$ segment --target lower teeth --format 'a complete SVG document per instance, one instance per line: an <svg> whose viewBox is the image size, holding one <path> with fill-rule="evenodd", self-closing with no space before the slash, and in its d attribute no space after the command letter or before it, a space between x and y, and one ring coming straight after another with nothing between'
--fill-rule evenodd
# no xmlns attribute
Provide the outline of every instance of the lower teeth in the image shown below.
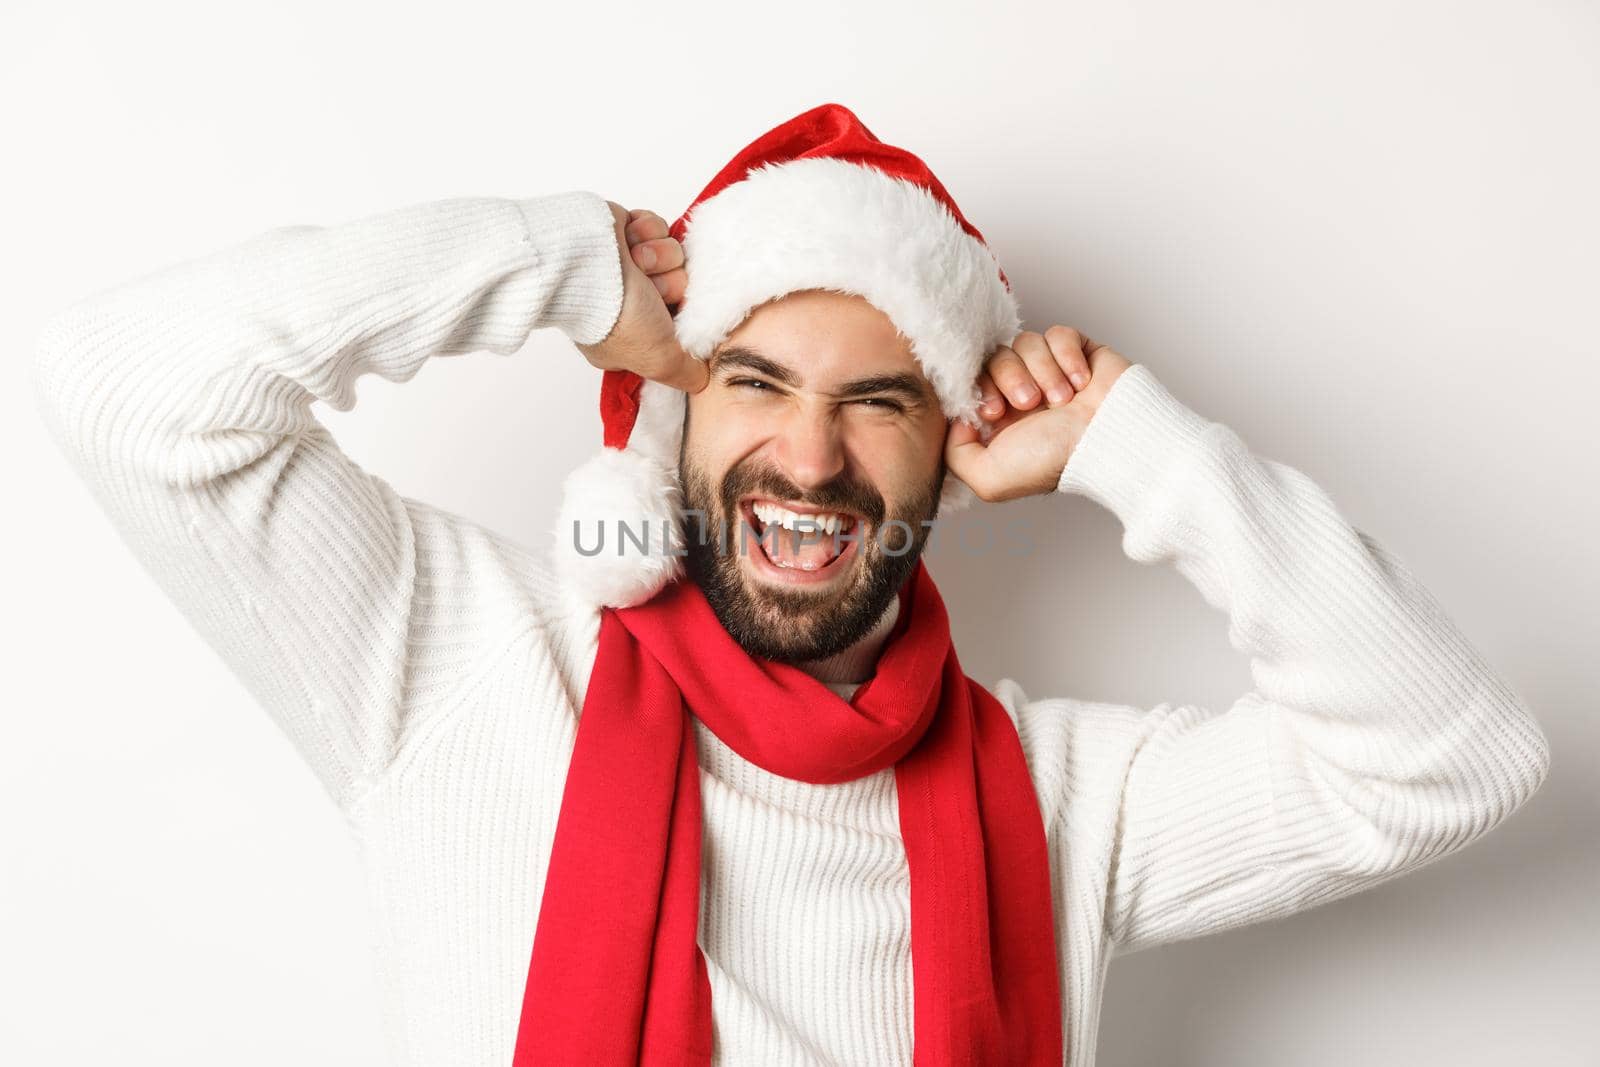
<svg viewBox="0 0 1600 1067"><path fill-rule="evenodd" d="M819 564L807 565L774 559L767 549L767 542L765 537L766 529L762 529L759 539L760 550L765 558L774 566L780 569L797 569L807 572L811 572L825 568L837 560L843 553L842 549L829 559ZM779 533L779 537L785 536Z"/></svg>

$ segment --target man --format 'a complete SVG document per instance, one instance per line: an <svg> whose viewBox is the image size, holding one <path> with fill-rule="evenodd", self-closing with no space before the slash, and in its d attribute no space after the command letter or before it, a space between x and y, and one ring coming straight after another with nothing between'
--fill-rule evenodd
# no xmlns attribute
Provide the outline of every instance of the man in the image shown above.
<svg viewBox="0 0 1600 1067"><path fill-rule="evenodd" d="M1411 575L1299 472L1253 455L1236 434L1179 403L1149 370L1065 327L1021 332L1013 296L978 235L915 157L877 141L846 108L824 104L752 141L676 223L584 193L427 203L331 227L287 228L83 301L52 319L39 346L37 387L55 435L138 557L288 733L354 828L370 871L392 1062L408 1064L840 1063L1092 1063L1101 991L1112 955L1285 915L1377 884L1460 848L1503 820L1541 785L1550 757L1540 728ZM990 691L963 675L920 546L943 508L1055 492L1087 494L1118 515L1132 559L1172 561L1228 619L1259 684L1227 709L1031 700L1009 679ZM534 328L559 328L601 369L605 448L568 479L553 559L398 493L345 457L309 410L316 398L347 410L363 373L405 382L433 355L519 351ZM618 535L655 519L645 546Z"/></svg>

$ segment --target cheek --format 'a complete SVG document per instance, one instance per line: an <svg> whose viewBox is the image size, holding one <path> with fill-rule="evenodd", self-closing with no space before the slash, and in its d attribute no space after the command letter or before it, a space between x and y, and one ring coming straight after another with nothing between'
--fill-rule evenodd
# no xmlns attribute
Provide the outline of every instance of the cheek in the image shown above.
<svg viewBox="0 0 1600 1067"><path fill-rule="evenodd" d="M936 424L923 423L913 426L885 427L865 433L860 437L854 450L864 472L891 506L921 494L937 474L943 457L944 421L940 418Z"/></svg>
<svg viewBox="0 0 1600 1067"><path fill-rule="evenodd" d="M686 442L689 449L698 449L703 454L712 450L723 450L739 440L756 440L759 429L764 423L770 430L771 416L755 409L754 405L732 402L725 391L714 384L704 392L690 396L686 412L687 426Z"/></svg>
<svg viewBox="0 0 1600 1067"><path fill-rule="evenodd" d="M901 427L895 447L895 453L901 466L910 477L925 479L932 476L943 458L944 444L948 431L948 422L939 414L932 414L911 425Z"/></svg>
<svg viewBox="0 0 1600 1067"><path fill-rule="evenodd" d="M683 463L692 466L714 495L719 493L728 472L760 444L761 437L747 424L753 420L725 406L713 411L714 404L691 407L683 444Z"/></svg>

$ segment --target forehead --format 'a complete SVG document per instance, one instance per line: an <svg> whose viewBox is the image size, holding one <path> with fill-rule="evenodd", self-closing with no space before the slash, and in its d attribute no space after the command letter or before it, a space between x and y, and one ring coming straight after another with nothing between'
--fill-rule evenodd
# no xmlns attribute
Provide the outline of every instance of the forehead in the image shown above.
<svg viewBox="0 0 1600 1067"><path fill-rule="evenodd" d="M759 305L717 349L744 347L756 350L789 369L809 386L872 373L907 373L927 384L909 343L886 314L859 295L821 290L802 290Z"/></svg>

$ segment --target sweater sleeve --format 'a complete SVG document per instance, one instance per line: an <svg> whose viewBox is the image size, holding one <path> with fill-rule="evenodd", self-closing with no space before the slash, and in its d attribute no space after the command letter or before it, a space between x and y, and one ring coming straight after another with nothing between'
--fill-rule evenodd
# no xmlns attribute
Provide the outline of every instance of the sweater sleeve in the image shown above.
<svg viewBox="0 0 1600 1067"><path fill-rule="evenodd" d="M1171 561L1211 605L1228 613L1230 643L1250 657L1254 688L1224 709L1165 704L1149 710L1083 705L1082 749L1115 755L1116 810L1109 819L1105 924L1115 953L1284 916L1358 891L1459 850L1503 820L1538 789L1549 769L1548 741L1522 701L1490 669L1406 567L1366 533L1351 526L1319 487L1297 469L1253 455L1235 432L1184 407L1143 364L1133 364L1111 388L1064 470L1057 488L1099 501L1122 521L1122 549L1135 562Z"/></svg>
<svg viewBox="0 0 1600 1067"><path fill-rule="evenodd" d="M559 327L575 342L594 343L610 333L622 303L621 267L611 210L594 192L574 191L524 199L465 198L417 204L329 226L271 229L224 251L164 269L77 301L45 322L32 370L35 399L54 439L140 563L285 732L336 803L347 809L385 769L419 719L448 696L481 647L486 613L507 599L503 582L531 576L508 542L462 518L406 498L345 455L310 409L316 400L346 411L355 404L357 379L370 372L399 383L414 377L428 358L482 350L505 356L519 352L534 328Z"/></svg>

